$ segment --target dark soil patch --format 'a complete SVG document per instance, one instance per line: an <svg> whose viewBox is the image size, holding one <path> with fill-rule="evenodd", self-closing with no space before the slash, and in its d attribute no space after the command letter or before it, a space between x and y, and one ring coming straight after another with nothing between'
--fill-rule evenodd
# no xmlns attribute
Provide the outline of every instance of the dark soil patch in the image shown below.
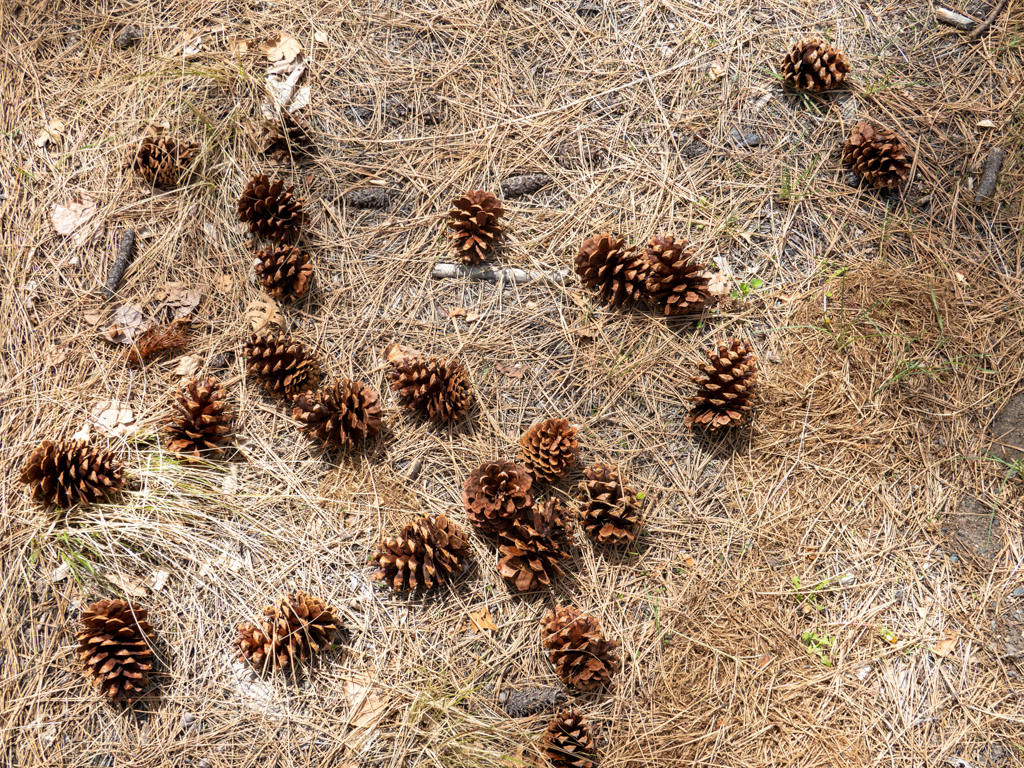
<svg viewBox="0 0 1024 768"><path fill-rule="evenodd" d="M954 547L968 557L976 558L989 565L1002 547L1003 541L1002 527L997 515L978 498L968 495L962 500L959 511L950 518L947 530Z"/></svg>
<svg viewBox="0 0 1024 768"><path fill-rule="evenodd" d="M1024 392L1010 399L997 415L992 425L993 443L993 451L995 455L1007 462L1011 463L1024 457Z"/></svg>

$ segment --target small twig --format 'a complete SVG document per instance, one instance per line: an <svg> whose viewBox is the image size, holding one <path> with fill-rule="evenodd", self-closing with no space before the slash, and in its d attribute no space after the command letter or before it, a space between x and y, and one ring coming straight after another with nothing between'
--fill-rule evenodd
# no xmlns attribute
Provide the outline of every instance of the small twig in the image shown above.
<svg viewBox="0 0 1024 768"><path fill-rule="evenodd" d="M999 172L1006 153L1001 147L996 146L991 149L983 165L982 178L974 198L975 204L982 204L995 193Z"/></svg>
<svg viewBox="0 0 1024 768"><path fill-rule="evenodd" d="M996 19L1007 5L1008 0L1000 0L989 15L967 38L970 41L975 41L990 28Z"/></svg>
<svg viewBox="0 0 1024 768"><path fill-rule="evenodd" d="M434 266L431 275L435 279L458 278L463 277L497 283L499 279L503 279L507 282L524 283L547 280L559 284L563 283L567 274L567 270L558 270L547 273L533 271L529 272L516 268L497 268L485 265L479 266L467 266L456 264L439 263Z"/></svg>
<svg viewBox="0 0 1024 768"><path fill-rule="evenodd" d="M975 21L963 15L944 7L939 7L936 11L936 16L940 22L953 26L963 31L971 31L975 25Z"/></svg>
<svg viewBox="0 0 1024 768"><path fill-rule="evenodd" d="M128 228L124 233L115 261L108 275L105 287L100 290L107 299L112 298L127 268L133 260L136 235L134 229Z"/></svg>

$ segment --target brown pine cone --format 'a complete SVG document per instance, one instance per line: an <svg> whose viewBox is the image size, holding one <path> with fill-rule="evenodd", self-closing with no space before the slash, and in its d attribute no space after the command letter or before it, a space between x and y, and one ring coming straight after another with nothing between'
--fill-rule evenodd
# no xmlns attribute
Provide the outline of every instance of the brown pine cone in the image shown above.
<svg viewBox="0 0 1024 768"><path fill-rule="evenodd" d="M806 90L812 92L826 91L838 87L845 79L850 70L849 62L841 51L829 43L818 39L808 39L798 42L794 42L783 59L781 67L783 78L786 84L799 90Z"/></svg>
<svg viewBox="0 0 1024 768"><path fill-rule="evenodd" d="M854 126L846 142L843 152L843 162L852 166L855 173L877 189L885 188L895 189L907 178L912 162L903 143L893 131L862 120Z"/></svg>
<svg viewBox="0 0 1024 768"><path fill-rule="evenodd" d="M495 244L502 236L503 228L498 222L504 213L501 202L492 193L477 189L453 201L453 208L448 212L453 251L465 264L472 265L482 263L492 251Z"/></svg>
<svg viewBox="0 0 1024 768"><path fill-rule="evenodd" d="M375 580L383 581L397 591L423 589L429 589L445 582L461 571L465 562L471 555L467 536L461 527L442 514L433 518L426 516L419 517L403 528L398 537L384 540L378 547L372 559L379 569L372 575Z"/></svg>
<svg viewBox="0 0 1024 768"><path fill-rule="evenodd" d="M248 663L261 671L293 668L299 662L305 662L315 654L330 647L334 632L343 630L334 608L327 605L325 601L302 592L287 595L282 595L275 604L263 608L264 619L260 620L258 626L251 623L243 623L238 626L239 635L234 643L237 659Z"/></svg>
<svg viewBox="0 0 1024 768"><path fill-rule="evenodd" d="M562 710L549 722L540 742L541 751L550 768L593 768L597 764L594 754L595 746L584 717L580 712L573 710Z"/></svg>
<svg viewBox="0 0 1024 768"><path fill-rule="evenodd" d="M298 115L281 112L278 119L270 120L264 120L261 127L260 143L262 152L267 155L275 162L282 163L289 160L292 156L306 153L311 145L311 132L309 124Z"/></svg>
<svg viewBox="0 0 1024 768"><path fill-rule="evenodd" d="M711 280L705 272L708 265L696 262L694 249L690 248L687 240L676 241L673 236L655 236L650 239L644 252L649 268L645 286L647 293L665 315L669 316L699 311L709 299L708 285Z"/></svg>
<svg viewBox="0 0 1024 768"><path fill-rule="evenodd" d="M516 461L530 472L539 481L555 482L564 477L575 466L580 449L576 437L578 430L565 419L552 418L533 425L520 439L520 448Z"/></svg>
<svg viewBox="0 0 1024 768"><path fill-rule="evenodd" d="M200 145L194 142L186 142L169 135L167 136L148 136L143 139L130 166L148 182L158 188L171 189L177 186L179 179L193 158Z"/></svg>
<svg viewBox="0 0 1024 768"><path fill-rule="evenodd" d="M534 502L530 491L533 479L527 471L510 462L497 460L485 462L471 472L465 483L463 494L463 502L469 522L487 535L493 535L510 528L515 520L523 520L530 512Z"/></svg>
<svg viewBox="0 0 1024 768"><path fill-rule="evenodd" d="M84 665L85 676L93 681L102 694L112 700L130 702L144 690L154 662L150 644L155 638L153 627L147 620L148 612L123 600L100 600L84 610L81 617L83 628L76 636L78 643L77 652Z"/></svg>
<svg viewBox="0 0 1024 768"><path fill-rule="evenodd" d="M700 365L706 376L692 379L699 384L697 395L685 399L695 403L683 423L692 431L695 426L713 433L720 429L744 424L749 418L757 381L756 357L750 344L731 339L727 342L720 342L717 350L708 350L710 364Z"/></svg>
<svg viewBox="0 0 1024 768"><path fill-rule="evenodd" d="M320 368L316 356L306 352L303 343L285 336L252 334L246 342L246 373L255 376L264 389L271 394L282 395L289 399L293 399L302 393L316 389L320 373Z"/></svg>
<svg viewBox="0 0 1024 768"><path fill-rule="evenodd" d="M163 429L168 435L167 449L188 459L201 459L223 455L224 449L220 444L231 438L231 409L227 399L227 391L221 388L217 379L212 377L195 377L183 388L172 392L171 402L172 408L176 412L164 419Z"/></svg>
<svg viewBox="0 0 1024 768"><path fill-rule="evenodd" d="M606 640L601 632L600 623L594 618L570 606L549 610L542 619L541 637L544 648L550 650L549 659L558 675L563 682L582 691L594 690L608 683L622 665L615 651L618 646L618 642Z"/></svg>
<svg viewBox="0 0 1024 768"><path fill-rule="evenodd" d="M596 463L584 470L585 480L579 485L583 495L579 513L582 526L588 535L597 542L618 545L626 544L633 541L640 529L640 502L636 491L622 483L617 469L607 464Z"/></svg>
<svg viewBox="0 0 1024 768"><path fill-rule="evenodd" d="M391 366L389 376L391 389L398 392L406 408L419 410L435 422L442 423L457 421L467 409L472 400L472 390L468 372L460 362L437 357L424 358L419 352L399 344L391 344L385 350L385 355Z"/></svg>
<svg viewBox="0 0 1024 768"><path fill-rule="evenodd" d="M66 509L76 504L88 505L107 497L123 484L123 462L114 459L114 452L91 446L85 440L57 442L46 440L29 454L19 476L20 482L30 486L32 499L47 507L54 505L61 509Z"/></svg>
<svg viewBox="0 0 1024 768"><path fill-rule="evenodd" d="M625 240L606 232L583 241L575 261L575 269L585 287L598 289L602 303L618 306L632 300L638 300L642 298L649 269L643 254L637 254L635 246L625 247Z"/></svg>
<svg viewBox="0 0 1024 768"><path fill-rule="evenodd" d="M277 245L257 252L254 268L258 281L268 295L278 300L292 301L302 298L309 289L313 273L313 266L310 262L310 256L299 248L289 245Z"/></svg>
<svg viewBox="0 0 1024 768"><path fill-rule="evenodd" d="M238 202L239 221L248 222L250 232L277 242L290 242L296 240L306 220L303 198L294 197L294 185L284 189L284 181L276 178L272 183L266 175L256 174L249 181Z"/></svg>
<svg viewBox="0 0 1024 768"><path fill-rule="evenodd" d="M363 383L340 379L314 393L308 393L298 396L294 403L292 417L300 423L299 430L311 439L315 438L327 444L355 450L357 444L379 433L382 421L380 404L377 393Z"/></svg>
<svg viewBox="0 0 1024 768"><path fill-rule="evenodd" d="M499 574L521 592L536 590L541 586L550 587L551 580L562 573L558 561L571 558L566 550L574 538L567 511L561 503L553 499L540 506L533 506L532 520L528 522L514 521L511 527L499 535Z"/></svg>

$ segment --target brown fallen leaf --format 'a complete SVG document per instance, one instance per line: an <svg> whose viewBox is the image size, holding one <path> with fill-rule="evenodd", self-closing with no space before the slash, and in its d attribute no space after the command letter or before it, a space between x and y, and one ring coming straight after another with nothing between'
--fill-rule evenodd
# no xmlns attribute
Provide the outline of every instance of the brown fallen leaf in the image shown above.
<svg viewBox="0 0 1024 768"><path fill-rule="evenodd" d="M90 413L93 424L99 427L112 436L121 437L133 434L138 429L132 409L127 405L117 400L106 400L98 403L92 408Z"/></svg>
<svg viewBox="0 0 1024 768"><path fill-rule="evenodd" d="M501 363L497 363L495 367L498 372L512 378L521 380L528 369L526 366L507 366Z"/></svg>
<svg viewBox="0 0 1024 768"><path fill-rule="evenodd" d="M199 371L202 366L203 359L196 355L186 355L179 358L176 368L172 371L172 375L184 377L192 377Z"/></svg>
<svg viewBox="0 0 1024 768"><path fill-rule="evenodd" d="M142 579L127 576L117 573L107 573L106 578L126 596L139 598L148 597L149 591Z"/></svg>
<svg viewBox="0 0 1024 768"><path fill-rule="evenodd" d="M260 49L266 54L268 61L275 62L281 60L289 62L293 61L302 51L302 46L300 42L287 32L280 32L267 38Z"/></svg>
<svg viewBox="0 0 1024 768"><path fill-rule="evenodd" d="M277 303L271 297L265 295L250 303L246 308L244 314L253 332L259 333L274 328L283 330L285 323L284 318Z"/></svg>
<svg viewBox="0 0 1024 768"><path fill-rule="evenodd" d="M228 49L233 53L239 54L247 52L255 46L254 41L239 34L232 34L227 37Z"/></svg>
<svg viewBox="0 0 1024 768"><path fill-rule="evenodd" d="M593 327L589 327L585 328L576 329L576 334L580 340L586 342L595 340L598 336L599 330Z"/></svg>
<svg viewBox="0 0 1024 768"><path fill-rule="evenodd" d="M215 276L213 280L215 288L220 292L225 294L230 293L233 287L233 276L228 273L222 273Z"/></svg>
<svg viewBox="0 0 1024 768"><path fill-rule="evenodd" d="M488 607L484 606L480 611L469 613L471 623L473 631L478 632L482 632L486 630L490 630L496 632L498 628L493 619Z"/></svg>
<svg viewBox="0 0 1024 768"><path fill-rule="evenodd" d="M448 315L449 318L461 317L465 317L467 312L465 308L460 307L456 307L449 310Z"/></svg>
<svg viewBox="0 0 1024 768"><path fill-rule="evenodd" d="M109 341L119 344L130 344L134 341L136 336L140 335L153 326L153 320L142 311L141 305L135 304L125 304L118 308L110 318L104 335Z"/></svg>
<svg viewBox="0 0 1024 768"><path fill-rule="evenodd" d="M393 342L385 347L384 354L386 361L392 365L399 366L413 358L422 356L419 351L407 345L397 342Z"/></svg>
<svg viewBox="0 0 1024 768"><path fill-rule="evenodd" d="M712 275L707 288L708 292L715 296L726 296L731 293L733 284L732 280L723 272L717 272Z"/></svg>
<svg viewBox="0 0 1024 768"><path fill-rule="evenodd" d="M154 570L144 584L147 586L155 593L160 592L163 588L168 580L170 575L169 571L165 570Z"/></svg>
<svg viewBox="0 0 1024 768"><path fill-rule="evenodd" d="M368 678L364 677L345 681L344 690L349 709L349 723L354 728L362 728L374 725L385 713L386 707L375 691L370 685Z"/></svg>
<svg viewBox="0 0 1024 768"><path fill-rule="evenodd" d="M51 221L57 233L68 236L73 246L82 248L92 240L97 241L102 232L104 222L98 218L98 208L94 200L85 193L77 198L72 199L67 205L55 205L51 214Z"/></svg>
<svg viewBox="0 0 1024 768"><path fill-rule="evenodd" d="M467 322L475 322L481 318L481 316L478 312L460 307L449 310L448 317L451 318L461 317L465 318Z"/></svg>
<svg viewBox="0 0 1024 768"><path fill-rule="evenodd" d="M62 137L66 125L60 119L53 119L46 126L42 128L34 143L36 147L41 148L45 147L47 143L58 143Z"/></svg>
<svg viewBox="0 0 1024 768"><path fill-rule="evenodd" d="M197 290L187 288L183 283L166 283L156 291L154 298L158 303L152 313L153 317L159 317L162 310L167 309L170 314L170 319L175 320L185 318L197 307L201 300L201 293Z"/></svg>
<svg viewBox="0 0 1024 768"><path fill-rule="evenodd" d="M941 657L945 657L952 651L956 644L958 639L957 636L951 636L940 640L930 649L936 654Z"/></svg>

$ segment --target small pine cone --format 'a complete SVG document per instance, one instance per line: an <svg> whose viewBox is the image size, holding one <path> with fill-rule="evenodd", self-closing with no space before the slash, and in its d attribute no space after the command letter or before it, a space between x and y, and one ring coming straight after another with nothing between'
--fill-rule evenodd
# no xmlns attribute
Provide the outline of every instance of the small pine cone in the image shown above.
<svg viewBox="0 0 1024 768"><path fill-rule="evenodd" d="M78 643L77 652L84 665L87 678L91 679L102 694L112 700L129 702L143 691L147 684L148 672L152 670L153 657L149 642L155 639L153 627L147 620L148 612L122 600L100 600L84 610L81 617L83 628L76 636Z"/></svg>
<svg viewBox="0 0 1024 768"><path fill-rule="evenodd" d="M542 712L556 708L565 703L566 696L560 687L528 687L523 689L505 689L498 694L499 705L512 718L532 717Z"/></svg>
<svg viewBox="0 0 1024 768"><path fill-rule="evenodd" d="M530 490L532 478L526 470L512 463L498 460L485 462L471 472L465 483L463 494L463 502L469 522L487 535L494 535L510 528L514 521L526 519L533 505L533 499Z"/></svg>
<svg viewBox="0 0 1024 768"><path fill-rule="evenodd" d="M186 458L202 459L223 454L224 449L220 444L229 439L231 434L231 409L227 399L227 391L221 388L217 379L212 377L195 377L183 388L172 392L171 405L176 412L165 419L163 427L168 436L167 449Z"/></svg>
<svg viewBox="0 0 1024 768"><path fill-rule="evenodd" d="M272 394L283 395L288 399L293 399L302 393L316 389L320 372L319 363L315 356L306 352L303 343L284 336L271 335L265 336L252 334L246 342L247 373L254 375L266 391Z"/></svg>
<svg viewBox="0 0 1024 768"><path fill-rule="evenodd" d="M855 173L877 189L885 188L895 189L907 178L912 160L908 157L904 144L893 131L862 120L853 127L844 147L843 154L843 162L851 166Z"/></svg>
<svg viewBox="0 0 1024 768"><path fill-rule="evenodd" d="M312 597L304 592L297 592L287 595L282 595L275 604L263 608L264 617L258 624L244 623L238 626L239 635L234 643L237 659L248 663L261 671L279 669L286 670L301 662L309 660L312 656L330 646L334 632L343 631L335 610L322 599Z"/></svg>
<svg viewBox="0 0 1024 768"><path fill-rule="evenodd" d="M449 218L448 227L451 231L453 252L466 264L471 265L482 263L491 252L495 244L501 237L504 228L498 223L505 212L499 199L491 193L481 190L471 191L464 196L455 200L448 214Z"/></svg>
<svg viewBox="0 0 1024 768"><path fill-rule="evenodd" d="M275 299L291 301L302 298L308 291L313 273L313 268L308 254L299 248L288 245L278 245L257 252L254 268L258 281L268 295Z"/></svg>
<svg viewBox="0 0 1024 768"><path fill-rule="evenodd" d="M583 497L579 513L582 527L591 538L599 543L626 544L634 540L639 529L640 513L640 503L636 491L622 483L618 471L608 464L596 463L584 471L585 479L580 485Z"/></svg>
<svg viewBox="0 0 1024 768"><path fill-rule="evenodd" d="M249 181L238 202L239 221L248 222L250 232L277 242L290 242L296 240L306 219L303 199L294 196L294 185L284 189L284 180L276 179L272 182L266 175L256 174Z"/></svg>
<svg viewBox="0 0 1024 768"><path fill-rule="evenodd" d="M831 90L837 87L843 82L850 70L849 64L844 54L830 43L817 39L809 39L793 43L783 59L781 67L782 75L786 84L796 89L817 92Z"/></svg>
<svg viewBox="0 0 1024 768"><path fill-rule="evenodd" d="M534 507L531 522L514 521L510 529L498 535L500 557L498 565L499 574L521 592L536 590L541 586L550 587L551 580L562 573L558 561L571 558L566 550L573 539L573 532L568 520L568 512L563 505L556 500L550 500L543 505Z"/></svg>
<svg viewBox="0 0 1024 768"><path fill-rule="evenodd" d="M694 427L700 427L712 433L722 428L742 425L748 420L757 383L756 357L750 344L731 339L727 342L720 342L717 350L708 350L710 364L700 365L706 377L692 379L699 384L697 395L685 399L696 404L683 422L692 431Z"/></svg>
<svg viewBox="0 0 1024 768"><path fill-rule="evenodd" d="M575 270L580 276L584 287L598 288L602 303L618 306L628 301L641 299L647 278L648 266L642 254L638 254L633 246L625 247L625 241L606 232L583 241L575 261Z"/></svg>
<svg viewBox="0 0 1024 768"><path fill-rule="evenodd" d="M468 407L472 399L472 390L468 371L459 361L435 357L425 358L417 352L397 344L386 347L385 354L391 366L389 376L391 389L399 393L407 408L419 410L435 422L442 423L458 420Z"/></svg>
<svg viewBox="0 0 1024 768"><path fill-rule="evenodd" d="M564 477L575 466L580 449L576 437L578 430L565 419L552 418L534 425L520 439L520 448L516 461L523 466L539 481L555 482Z"/></svg>
<svg viewBox="0 0 1024 768"><path fill-rule="evenodd" d="M300 395L294 402L292 417L300 423L300 431L311 439L315 438L327 444L353 449L364 440L379 433L382 421L379 399L376 392L362 383L341 378L316 392Z"/></svg>
<svg viewBox="0 0 1024 768"><path fill-rule="evenodd" d="M260 140L262 152L276 162L284 162L294 155L307 152L311 144L310 136L311 132L308 123L297 115L281 112L280 119L266 120L262 123Z"/></svg>
<svg viewBox="0 0 1024 768"><path fill-rule="evenodd" d="M397 591L428 589L443 583L462 571L464 563L470 556L468 538L462 528L442 514L435 517L421 516L405 526L397 537L384 540L378 547L372 559L379 569L372 575L375 580L383 581Z"/></svg>
<svg viewBox="0 0 1024 768"><path fill-rule="evenodd" d="M148 182L159 188L168 189L176 187L180 177L200 146L194 142L185 142L171 136L147 136L141 143L131 163L131 167Z"/></svg>
<svg viewBox="0 0 1024 768"><path fill-rule="evenodd" d="M87 505L103 499L109 495L123 484L123 462L114 460L114 452L91 446L85 440L56 442L47 440L31 452L21 470L19 481L30 486L33 500L42 503L45 508L55 504L58 508L66 509L76 504Z"/></svg>
<svg viewBox="0 0 1024 768"><path fill-rule="evenodd" d="M615 651L618 646L618 642L606 640L601 632L600 623L594 618L570 606L549 610L542 619L541 637L543 646L550 651L549 658L561 680L565 683L583 691L593 690L607 684L622 664Z"/></svg>
<svg viewBox="0 0 1024 768"><path fill-rule="evenodd" d="M596 764L594 757L594 743L583 715L576 710L562 710L549 722L540 742L541 751L550 768L593 768Z"/></svg>
<svg viewBox="0 0 1024 768"><path fill-rule="evenodd" d="M685 239L677 242L671 235L655 236L650 239L644 252L649 268L645 286L648 294L667 317L700 310L709 298L708 286L710 279L705 272L706 264L697 263L694 250Z"/></svg>

